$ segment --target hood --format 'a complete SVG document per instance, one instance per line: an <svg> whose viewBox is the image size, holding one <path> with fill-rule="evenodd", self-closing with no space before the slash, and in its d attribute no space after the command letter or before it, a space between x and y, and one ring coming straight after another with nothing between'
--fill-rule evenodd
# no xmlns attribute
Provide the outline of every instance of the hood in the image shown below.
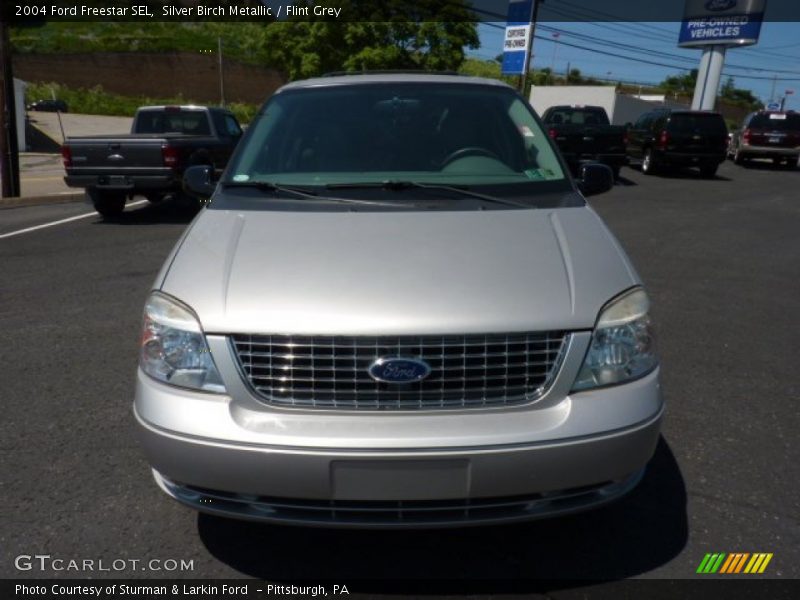
<svg viewBox="0 0 800 600"><path fill-rule="evenodd" d="M589 207L527 210L356 212L308 212L205 210L192 225L166 273L161 289L190 305L196 312L206 333L240 333L317 335L404 335L494 333L592 328L603 304L639 281L622 249L596 214Z"/></svg>

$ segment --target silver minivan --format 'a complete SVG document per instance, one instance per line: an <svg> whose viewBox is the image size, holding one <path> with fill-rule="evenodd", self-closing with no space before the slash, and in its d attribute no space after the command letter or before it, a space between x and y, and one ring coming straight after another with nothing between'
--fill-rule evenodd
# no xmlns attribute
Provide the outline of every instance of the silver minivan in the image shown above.
<svg viewBox="0 0 800 600"><path fill-rule="evenodd" d="M602 165L584 165L581 180L574 182L535 113L513 89L497 81L452 75L369 74L325 77L288 84L271 97L247 131L219 182L203 165L186 171L186 187L209 200L167 258L146 303L134 411L156 483L171 497L198 510L240 518L297 524L358 527L424 527L508 522L561 514L605 504L634 488L657 444L663 409L648 297L622 248L583 197L611 188L611 172Z"/></svg>

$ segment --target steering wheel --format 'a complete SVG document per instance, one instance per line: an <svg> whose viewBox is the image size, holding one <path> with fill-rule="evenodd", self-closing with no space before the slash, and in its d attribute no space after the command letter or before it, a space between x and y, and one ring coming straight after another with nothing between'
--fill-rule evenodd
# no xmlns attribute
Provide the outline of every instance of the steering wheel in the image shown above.
<svg viewBox="0 0 800 600"><path fill-rule="evenodd" d="M472 146L460 148L454 151L447 156L441 161L440 166L443 168L455 160L468 156L485 156L496 160L502 162L499 156L490 150L481 147Z"/></svg>

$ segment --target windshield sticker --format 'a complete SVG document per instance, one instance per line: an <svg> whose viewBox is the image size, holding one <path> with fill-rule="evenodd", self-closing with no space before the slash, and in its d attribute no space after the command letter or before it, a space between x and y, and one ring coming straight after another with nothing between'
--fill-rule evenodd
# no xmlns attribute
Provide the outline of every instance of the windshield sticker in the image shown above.
<svg viewBox="0 0 800 600"><path fill-rule="evenodd" d="M786 114L774 113L769 115L769 118L773 120L786 120L787 116Z"/></svg>
<svg viewBox="0 0 800 600"><path fill-rule="evenodd" d="M532 180L544 180L546 177L542 169L529 169L524 171L525 175Z"/></svg>
<svg viewBox="0 0 800 600"><path fill-rule="evenodd" d="M535 137L535 135L530 128L526 125L522 125L521 127L520 125L520 130L524 138L525 137Z"/></svg>
<svg viewBox="0 0 800 600"><path fill-rule="evenodd" d="M245 174L237 174L233 176L233 181L238 182L245 182L249 180L250 179L249 175Z"/></svg>

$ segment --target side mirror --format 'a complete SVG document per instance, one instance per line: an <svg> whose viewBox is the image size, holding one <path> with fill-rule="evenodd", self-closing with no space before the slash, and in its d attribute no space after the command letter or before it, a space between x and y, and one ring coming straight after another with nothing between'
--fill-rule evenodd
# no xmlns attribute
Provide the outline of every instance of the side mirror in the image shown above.
<svg viewBox="0 0 800 600"><path fill-rule="evenodd" d="M590 196L600 194L608 191L613 188L614 180L613 173L608 166L598 163L588 163L582 165L580 171L580 177L577 181L578 188L584 196Z"/></svg>
<svg viewBox="0 0 800 600"><path fill-rule="evenodd" d="M188 167L184 172L183 179L183 187L185 192L194 197L205 200L211 196L215 190L216 184L212 182L213 168L207 165L196 165Z"/></svg>

